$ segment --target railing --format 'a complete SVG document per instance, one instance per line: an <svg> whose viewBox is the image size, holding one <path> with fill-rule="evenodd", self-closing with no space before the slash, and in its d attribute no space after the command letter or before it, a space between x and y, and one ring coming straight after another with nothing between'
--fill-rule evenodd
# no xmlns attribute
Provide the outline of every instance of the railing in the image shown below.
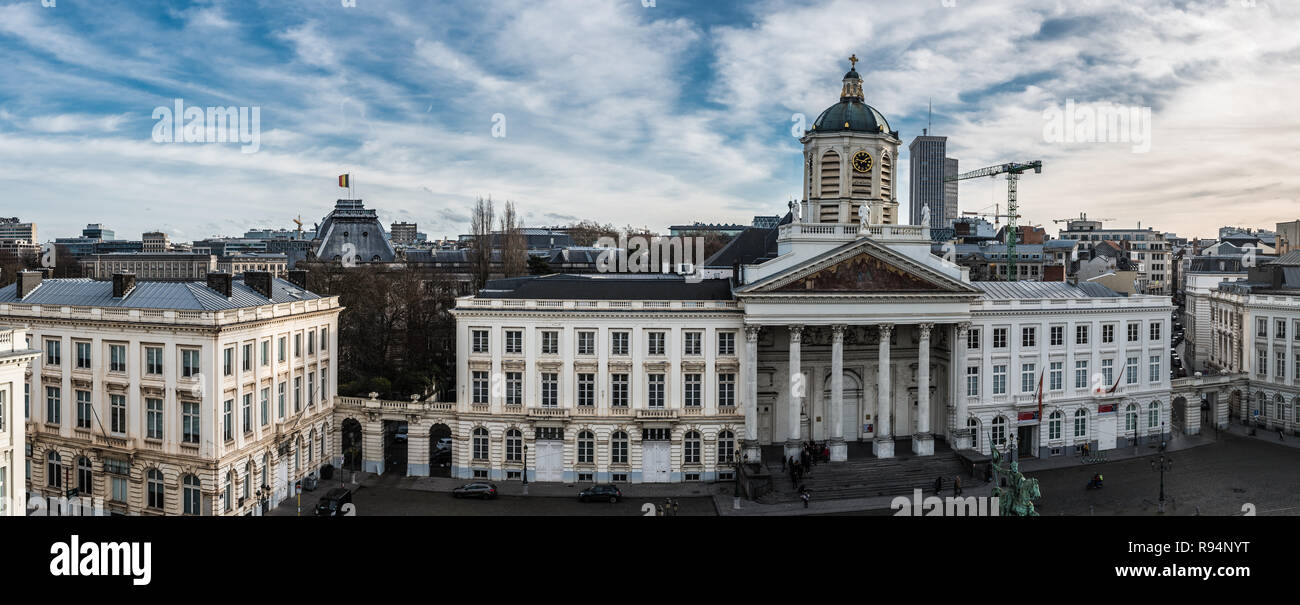
<svg viewBox="0 0 1300 605"><path fill-rule="evenodd" d="M637 418L642 419L674 419L678 416L676 410L670 409L637 409Z"/></svg>
<svg viewBox="0 0 1300 605"><path fill-rule="evenodd" d="M698 416L702 415L703 411L701 407L695 406L689 406L683 408L683 415L688 416Z"/></svg>
<svg viewBox="0 0 1300 605"><path fill-rule="evenodd" d="M568 410L564 408L552 407L531 407L527 409L529 416L545 418L564 418L568 416Z"/></svg>
<svg viewBox="0 0 1300 605"><path fill-rule="evenodd" d="M718 411L718 415L735 415L739 412L737 406L731 405L733 406L719 406Z"/></svg>
<svg viewBox="0 0 1300 605"><path fill-rule="evenodd" d="M95 444L122 449L130 449L131 440L127 438L122 438L107 436L100 434L95 434Z"/></svg>
<svg viewBox="0 0 1300 605"><path fill-rule="evenodd" d="M921 239L930 240L929 227L914 225L868 225L864 228L858 224L792 223L780 226L779 239L795 238L809 239L852 240L862 235L881 240L908 240Z"/></svg>

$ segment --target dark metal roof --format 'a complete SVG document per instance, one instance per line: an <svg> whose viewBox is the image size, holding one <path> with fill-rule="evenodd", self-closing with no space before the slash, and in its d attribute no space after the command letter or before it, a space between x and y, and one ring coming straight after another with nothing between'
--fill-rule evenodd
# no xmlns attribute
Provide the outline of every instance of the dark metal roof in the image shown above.
<svg viewBox="0 0 1300 605"><path fill-rule="evenodd" d="M607 300L733 300L729 279L709 279L694 283L687 282L682 276L661 274L552 274L541 276L531 276L492 280L477 294L478 298L524 299Z"/></svg>
<svg viewBox="0 0 1300 605"><path fill-rule="evenodd" d="M85 279L45 279L31 292L21 300L16 297L16 283L0 289L0 303L10 303L39 305L213 311L255 307L271 304L323 298L280 278L272 278L272 297L268 299L244 284L242 278L236 277L232 283L232 296L228 299L211 289L203 282L168 282L140 281L122 298L113 298L113 281Z"/></svg>
<svg viewBox="0 0 1300 605"><path fill-rule="evenodd" d="M876 133L890 133L890 126L882 114L874 108L861 101L853 99L844 99L828 108L821 113L814 123L811 133L835 132L846 131Z"/></svg>
<svg viewBox="0 0 1300 605"><path fill-rule="evenodd" d="M1124 297L1124 295L1099 284L1087 282L1076 285L1065 282L1049 282L1027 281L1008 282L1002 281L975 281L970 284L983 291L983 300L1030 299L1078 299Z"/></svg>

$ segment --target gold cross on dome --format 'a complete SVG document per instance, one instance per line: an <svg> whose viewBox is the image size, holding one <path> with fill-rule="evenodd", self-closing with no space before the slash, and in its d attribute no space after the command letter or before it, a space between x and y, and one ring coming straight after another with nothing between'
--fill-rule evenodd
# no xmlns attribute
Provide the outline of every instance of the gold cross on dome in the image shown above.
<svg viewBox="0 0 1300 605"><path fill-rule="evenodd" d="M856 65L856 64L859 60L856 56L856 54L853 54L849 59L851 63L852 69L855 69Z"/></svg>

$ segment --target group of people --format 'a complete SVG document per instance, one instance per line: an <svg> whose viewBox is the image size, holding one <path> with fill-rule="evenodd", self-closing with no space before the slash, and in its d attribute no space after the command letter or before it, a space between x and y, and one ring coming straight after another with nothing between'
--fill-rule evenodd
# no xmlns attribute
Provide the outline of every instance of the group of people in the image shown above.
<svg viewBox="0 0 1300 605"><path fill-rule="evenodd" d="M953 478L952 489L954 496L960 497L963 493L960 475ZM942 494L944 484L942 475L936 478L935 483L934 483L936 495Z"/></svg>
<svg viewBox="0 0 1300 605"><path fill-rule="evenodd" d="M830 452L828 447L824 444L819 445L811 442L804 442L797 460L794 455L782 460L783 471L789 472L793 487L797 489L806 509L809 505L810 493L801 482L804 476L809 473L818 461L830 461Z"/></svg>
<svg viewBox="0 0 1300 605"><path fill-rule="evenodd" d="M677 516L679 504L675 498L665 498L663 503L656 512L656 516Z"/></svg>

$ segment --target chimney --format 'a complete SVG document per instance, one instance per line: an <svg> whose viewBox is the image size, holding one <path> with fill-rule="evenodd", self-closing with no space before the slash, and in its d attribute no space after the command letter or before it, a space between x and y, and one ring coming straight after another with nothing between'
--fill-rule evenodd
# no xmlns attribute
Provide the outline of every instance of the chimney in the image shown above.
<svg viewBox="0 0 1300 605"><path fill-rule="evenodd" d="M296 269L287 271L287 281L302 289L307 290L307 277L308 271Z"/></svg>
<svg viewBox="0 0 1300 605"><path fill-rule="evenodd" d="M244 284L268 299L272 298L272 285L273 281L271 273L266 271L244 271L243 276Z"/></svg>
<svg viewBox="0 0 1300 605"><path fill-rule="evenodd" d="M136 277L134 273L115 273L112 275L113 287L113 298L118 299L123 298L135 288Z"/></svg>
<svg viewBox="0 0 1300 605"><path fill-rule="evenodd" d="M54 276L54 268L50 267L44 267L37 269L42 275L44 279L52 279Z"/></svg>
<svg viewBox="0 0 1300 605"><path fill-rule="evenodd" d="M209 272L207 275L207 286L211 289L225 297L230 298L232 294L232 281L233 277L231 274L223 272Z"/></svg>
<svg viewBox="0 0 1300 605"><path fill-rule="evenodd" d="M43 273L39 271L21 271L17 273L16 288L16 297L20 300L24 298L34 290L41 284L43 277Z"/></svg>

